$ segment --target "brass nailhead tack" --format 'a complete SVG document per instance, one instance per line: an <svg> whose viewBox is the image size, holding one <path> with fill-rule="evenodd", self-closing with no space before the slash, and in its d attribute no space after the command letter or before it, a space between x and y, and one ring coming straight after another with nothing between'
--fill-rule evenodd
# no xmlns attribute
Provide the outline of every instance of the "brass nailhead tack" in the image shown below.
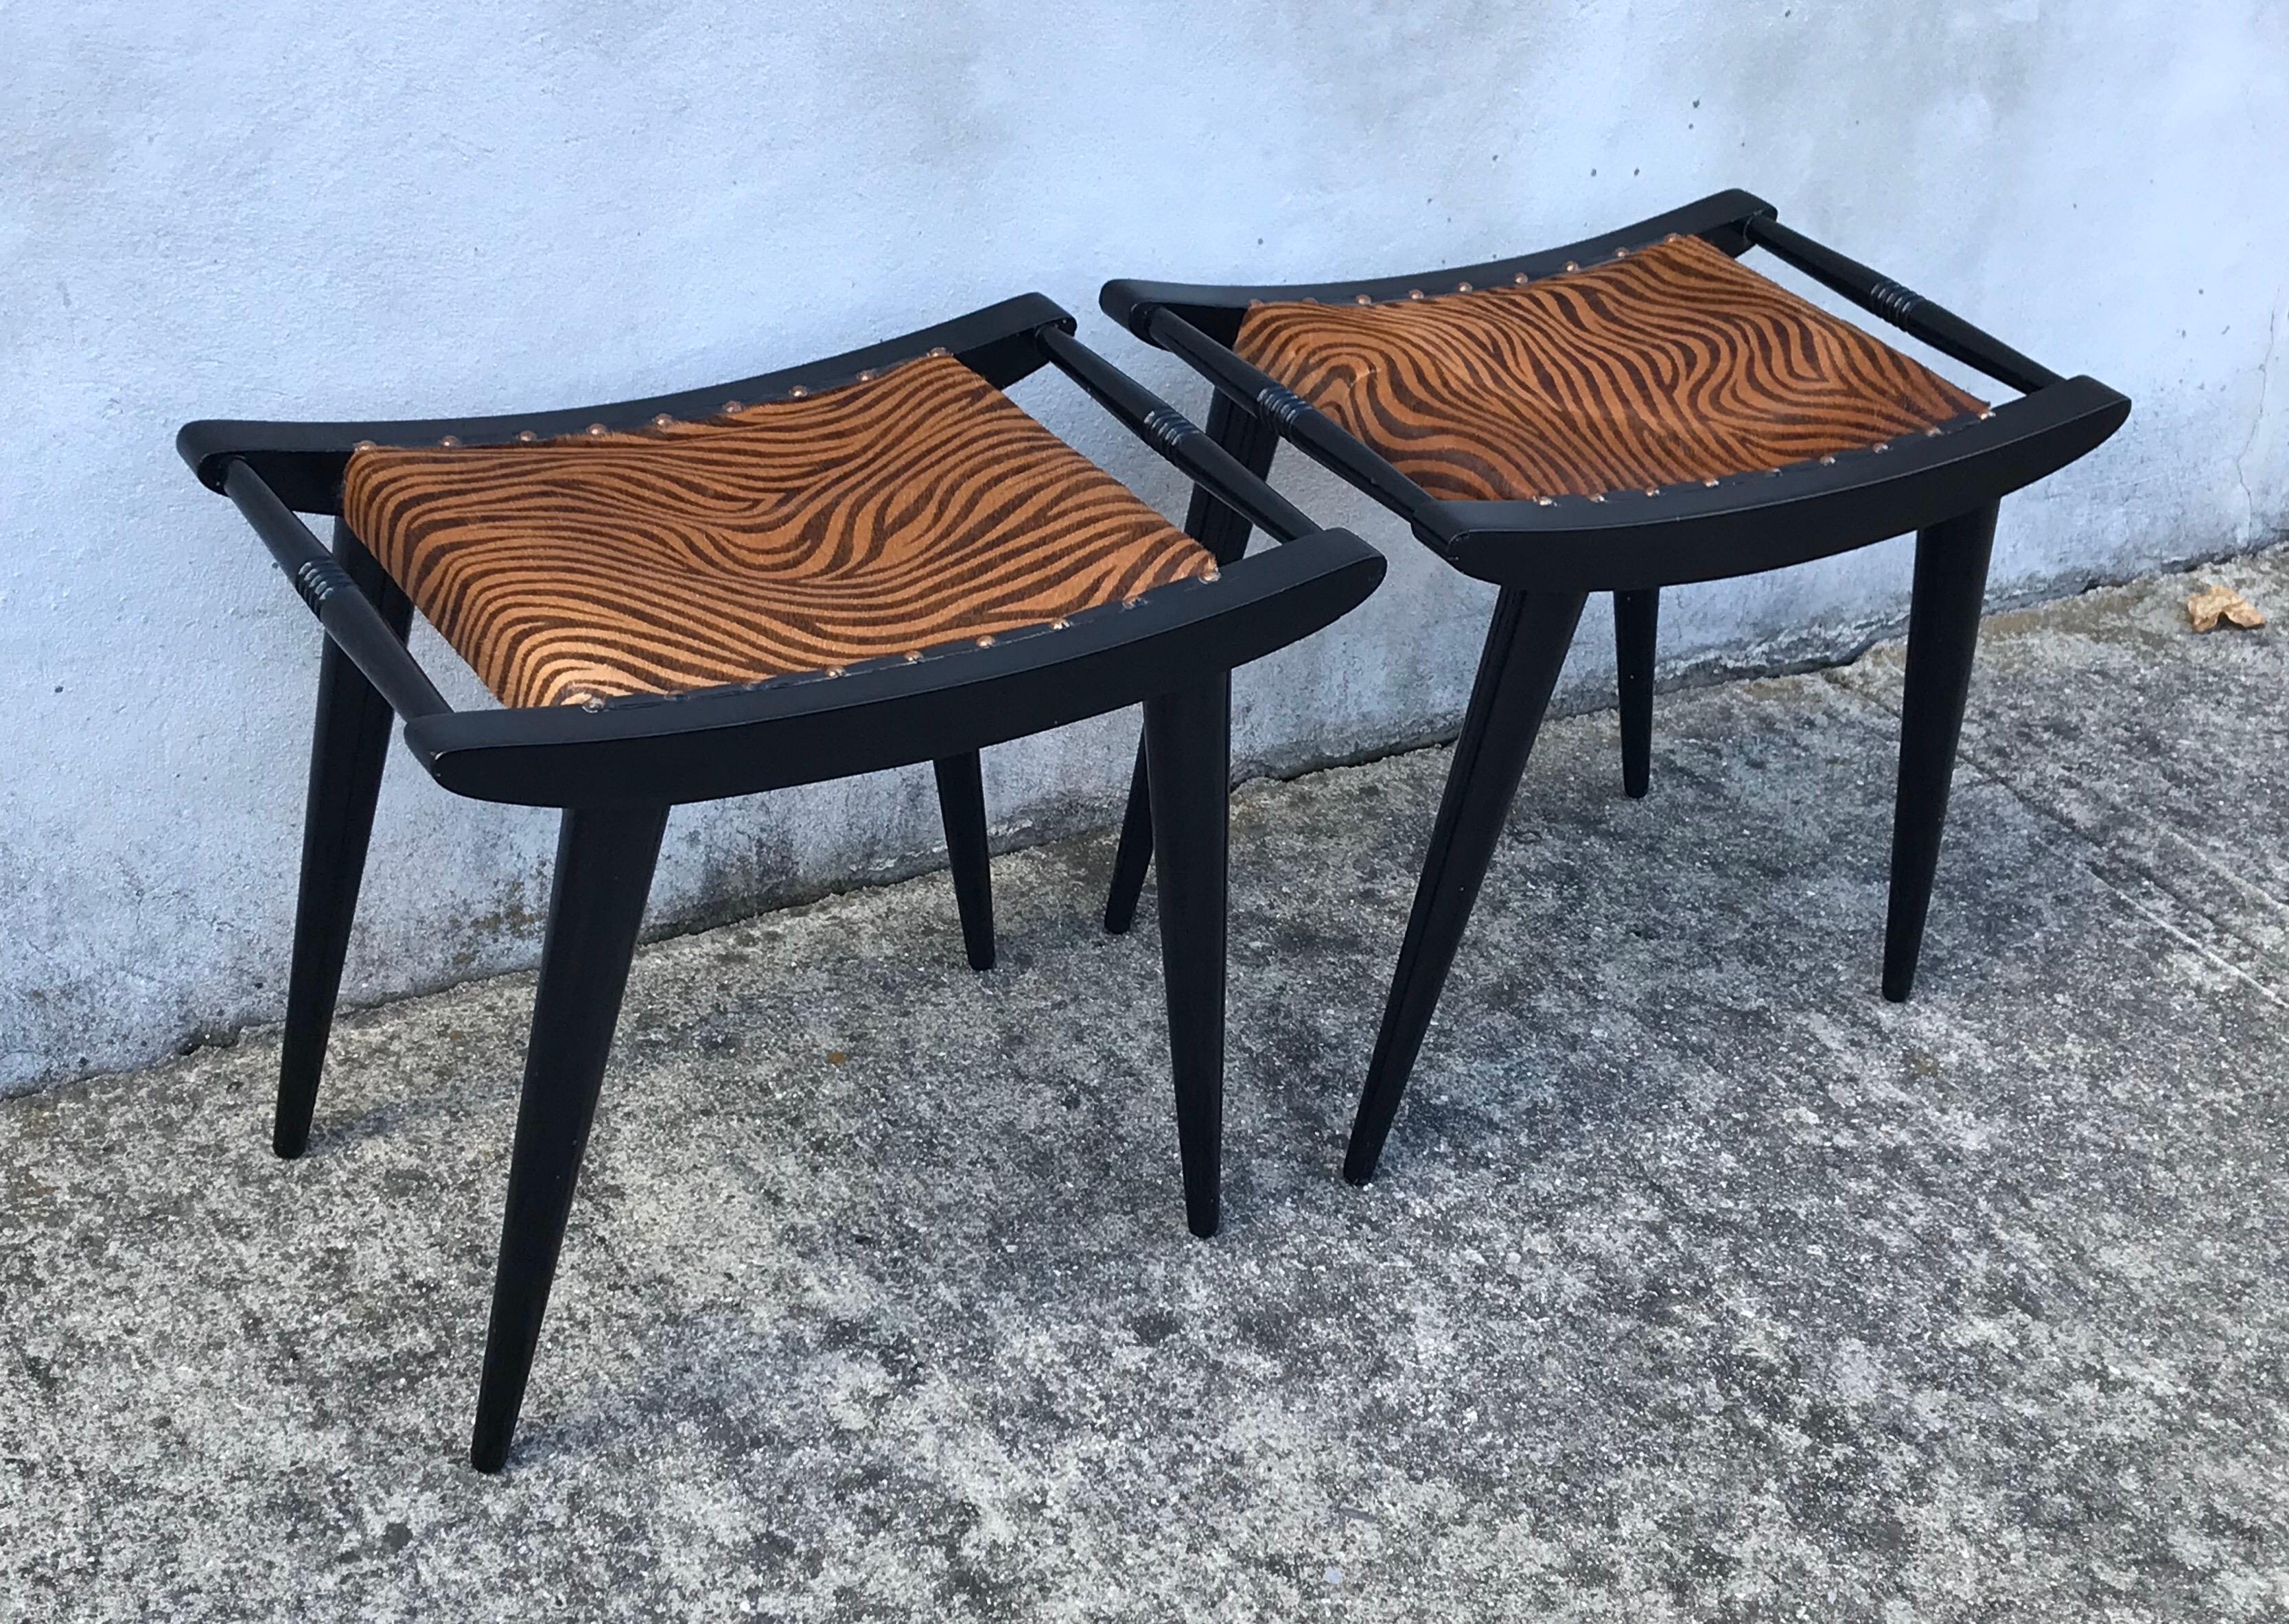
<svg viewBox="0 0 2289 1624"><path fill-rule="evenodd" d="M1372 303L1372 297L1366 293L1360 293L1355 296L1355 302L1360 305L1365 306ZM1252 304L1258 301L1251 301Z"/></svg>
<svg viewBox="0 0 2289 1624"><path fill-rule="evenodd" d="M1587 498L1593 503L1604 503L1607 499L1605 494L1593 494Z"/></svg>
<svg viewBox="0 0 2289 1624"><path fill-rule="evenodd" d="M582 702L582 708L586 712L594 713L601 712L605 706L601 699L591 697Z"/></svg>
<svg viewBox="0 0 2289 1624"><path fill-rule="evenodd" d="M1704 478L1702 482L1704 488L1714 488L1720 482L1716 477Z"/></svg>
<svg viewBox="0 0 2289 1624"><path fill-rule="evenodd" d="M1457 291L1466 293L1473 291L1472 284L1467 282L1462 282L1457 284Z"/></svg>
<svg viewBox="0 0 2289 1624"><path fill-rule="evenodd" d="M802 386L794 386L788 392L790 398L801 399L806 397L809 393L808 387Z"/></svg>
<svg viewBox="0 0 2289 1624"><path fill-rule="evenodd" d="M1221 578L1220 569L1211 567L1202 572L1199 577L1202 582L1216 582Z"/></svg>
<svg viewBox="0 0 2289 1624"><path fill-rule="evenodd" d="M1527 285L1530 280L1528 274L1520 271L1513 276L1513 283L1517 285Z"/></svg>
<svg viewBox="0 0 2289 1624"><path fill-rule="evenodd" d="M1067 617L1060 617L1049 623L1051 631L1060 631L1068 628L1071 623Z"/></svg>
<svg viewBox="0 0 2289 1624"><path fill-rule="evenodd" d="M1818 459L1821 466L1832 466L1836 461L1836 457L1832 454L1827 454L1822 456Z"/></svg>
<svg viewBox="0 0 2289 1624"><path fill-rule="evenodd" d="M1644 493L1649 498L1656 498L1661 494L1658 487L1647 487Z"/></svg>
<svg viewBox="0 0 2289 1624"><path fill-rule="evenodd" d="M979 636L976 641L976 646L982 648L989 648L994 645L996 639L992 633Z"/></svg>
<svg viewBox="0 0 2289 1624"><path fill-rule="evenodd" d="M1554 506L1554 499L1547 496L1542 496L1535 498L1537 506Z"/></svg>
<svg viewBox="0 0 2289 1624"><path fill-rule="evenodd" d="M673 426L674 420L669 414L659 413L652 420L653 426L657 428L665 429Z"/></svg>
<svg viewBox="0 0 2289 1624"><path fill-rule="evenodd" d="M1872 449L1875 453L1879 454L1886 453L1892 448L1889 442L1877 443Z"/></svg>
<svg viewBox="0 0 2289 1624"><path fill-rule="evenodd" d="M592 436L602 436L607 433L606 426L601 423L595 423L589 426L586 432Z"/></svg>
<svg viewBox="0 0 2289 1624"><path fill-rule="evenodd" d="M732 400L725 402L722 408L723 414L733 414L744 410L744 403L737 400Z"/></svg>
<svg viewBox="0 0 2289 1624"><path fill-rule="evenodd" d="M846 674L846 668L840 665L826 667L825 674L829 678L840 678Z"/></svg>
<svg viewBox="0 0 2289 1624"><path fill-rule="evenodd" d="M377 442L369 439L356 442L353 450L370 450L377 448Z"/></svg>
<svg viewBox="0 0 2289 1624"><path fill-rule="evenodd" d="M1565 264L1564 269L1568 272L1575 272L1580 268L1577 262L1569 261Z"/></svg>
<svg viewBox="0 0 2289 1624"><path fill-rule="evenodd" d="M922 660L923 657L921 651L917 650L907 651L904 657L905 662L910 665L919 663Z"/></svg>
<svg viewBox="0 0 2289 1624"><path fill-rule="evenodd" d="M519 442L524 443L532 443L538 442L538 436L535 431L528 429L520 431L516 437Z"/></svg>
<svg viewBox="0 0 2289 1624"><path fill-rule="evenodd" d="M1995 414L1991 409L1983 410L1979 413L1979 418L1983 421L1991 419Z"/></svg>
<svg viewBox="0 0 2289 1624"><path fill-rule="evenodd" d="M927 353L929 357L945 357L951 353L945 346L935 346Z"/></svg>
<svg viewBox="0 0 2289 1624"><path fill-rule="evenodd" d="M1424 299L1424 292L1419 289L1409 290L1408 297L1410 300L1419 301Z"/></svg>
<svg viewBox="0 0 2289 1624"><path fill-rule="evenodd" d="M1942 431L1936 426L1926 428L1926 437L1938 437Z"/></svg>
<svg viewBox="0 0 2289 1624"><path fill-rule="evenodd" d="M1618 249L1614 251L1613 259L1619 259L1626 258L1629 251L1624 249Z"/></svg>
<svg viewBox="0 0 2289 1624"><path fill-rule="evenodd" d="M450 448L459 448L462 442L458 436L449 434L441 438L439 443L442 447Z"/></svg>

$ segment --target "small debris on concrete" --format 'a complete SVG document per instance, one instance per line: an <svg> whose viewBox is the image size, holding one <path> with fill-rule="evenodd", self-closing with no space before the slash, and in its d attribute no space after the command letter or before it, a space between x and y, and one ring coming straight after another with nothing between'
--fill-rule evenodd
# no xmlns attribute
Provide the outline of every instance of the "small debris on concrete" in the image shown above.
<svg viewBox="0 0 2289 1624"><path fill-rule="evenodd" d="M2258 629L2266 624L2265 617L2240 593L2222 585L2207 585L2187 599L2187 608L2193 632L2208 633L2222 624L2242 629Z"/></svg>

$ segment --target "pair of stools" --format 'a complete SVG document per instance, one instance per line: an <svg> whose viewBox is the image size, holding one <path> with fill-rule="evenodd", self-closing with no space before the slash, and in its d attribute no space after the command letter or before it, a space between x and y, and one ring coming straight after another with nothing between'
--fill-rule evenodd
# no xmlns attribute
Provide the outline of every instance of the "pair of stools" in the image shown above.
<svg viewBox="0 0 2289 1624"><path fill-rule="evenodd" d="M2061 378L1942 309L1779 224L1771 205L1737 190L1551 253L1410 277L1295 288L1108 283L1105 313L1200 371L1215 390L1205 434L1074 338L1072 316L1036 294L830 360L682 395L521 417L364 424L191 423L178 443L201 480L236 502L325 629L274 1148L287 1158L305 1149L394 714L413 754L444 788L482 800L563 808L471 1453L481 1470L502 1466L520 1408L669 807L931 760L969 959L984 969L994 957L980 749L1134 703L1145 720L1105 920L1124 930L1154 866L1187 1222L1203 1237L1217 1228L1223 1070L1230 671L1331 624L1373 592L1384 561L1349 532L1320 529L1264 482L1283 439L1394 512L1448 564L1501 588L1425 860L1344 1168L1354 1183L1371 1178L1589 592L1614 593L1626 792L1647 791L1658 589L1788 565L1918 531L1883 991L1907 997L1925 925L1999 498L2084 455L2122 424L2128 401L2090 378ZM1192 480L1187 534L1041 427L1001 390L1049 363ZM1761 249L2021 395L1994 408L1736 261ZM405 649L417 607L505 707L454 712ZM297 515L336 515L330 551ZM1252 529L1284 545L1246 557Z"/></svg>

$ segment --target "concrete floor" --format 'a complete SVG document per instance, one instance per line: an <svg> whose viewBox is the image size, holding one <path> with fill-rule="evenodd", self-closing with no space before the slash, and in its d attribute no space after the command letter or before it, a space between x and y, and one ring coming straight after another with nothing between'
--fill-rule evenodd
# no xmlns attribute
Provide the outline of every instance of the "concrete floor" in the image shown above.
<svg viewBox="0 0 2289 1624"><path fill-rule="evenodd" d="M463 1464L530 981L513 976L345 1019L309 1158L283 1165L266 1148L275 1036L0 1105L0 1615L11 1617L1062 1619L2289 1617L2288 1247L2280 1214L2289 1190L2289 658L2280 630L2192 636L2173 576L1990 622L1918 1001L1894 1008L1876 996L1899 657L1663 697L1651 800L1621 797L1611 712L1564 720L1546 735L1376 1187L1351 1190L1334 1174L1446 759L1440 750L1242 790L1235 800L1227 1228L1207 1244L1182 1230L1153 933L1097 934L1102 837L1001 858L1002 967L969 974L943 874L659 944L640 957L516 1453L498 1480ZM2205 569L2289 612L2289 553Z"/></svg>

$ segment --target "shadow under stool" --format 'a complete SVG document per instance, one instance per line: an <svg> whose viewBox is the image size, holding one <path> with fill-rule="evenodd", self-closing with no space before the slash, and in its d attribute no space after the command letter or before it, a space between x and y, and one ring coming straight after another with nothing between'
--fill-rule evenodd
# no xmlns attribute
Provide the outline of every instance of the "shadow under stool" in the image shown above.
<svg viewBox="0 0 2289 1624"><path fill-rule="evenodd" d="M2087 454L2124 423L2130 402L2091 377L2061 378L1948 311L1779 222L1772 204L1737 189L1562 249L1487 264L1360 282L1248 287L1113 281L1102 306L1136 336L1184 360L1215 387L1209 432L1255 474L1265 474L1283 439L1406 521L1416 538L1456 570L1500 588L1399 957L1344 1166L1351 1182L1371 1180L1590 592L1613 593L1625 792L1647 792L1660 588L1761 572L1917 532L1882 992L1895 1002L1910 996L1929 906L1999 499ZM1758 247L1930 346L2018 393L1992 407L1904 354L1738 263ZM1152 856L1149 762L1140 755L1107 910L1108 928L1125 928ZM1248 521L1203 498L1195 501L1193 535L1223 559L1245 551Z"/></svg>
<svg viewBox="0 0 2289 1624"><path fill-rule="evenodd" d="M470 1456L481 1471L503 1466L522 1400L669 808L927 761L935 762L969 960L983 967L993 952L979 749L1141 702L1161 866L1162 950L1187 1225L1204 1237L1218 1227L1224 1054L1230 671L1328 625L1375 589L1384 561L1349 533L1320 529L1197 428L1074 338L1069 314L1032 294L866 349L716 387L612 405L475 419L351 424L191 423L178 446L203 483L231 497L324 627L275 1149L291 1158L305 1149L394 717L413 757L447 790L480 800L563 809ZM1051 363L1219 502L1288 545L1223 565L1009 401L1004 387ZM482 679L502 708L452 711L404 646L416 609ZM335 515L331 552L299 514Z"/></svg>

